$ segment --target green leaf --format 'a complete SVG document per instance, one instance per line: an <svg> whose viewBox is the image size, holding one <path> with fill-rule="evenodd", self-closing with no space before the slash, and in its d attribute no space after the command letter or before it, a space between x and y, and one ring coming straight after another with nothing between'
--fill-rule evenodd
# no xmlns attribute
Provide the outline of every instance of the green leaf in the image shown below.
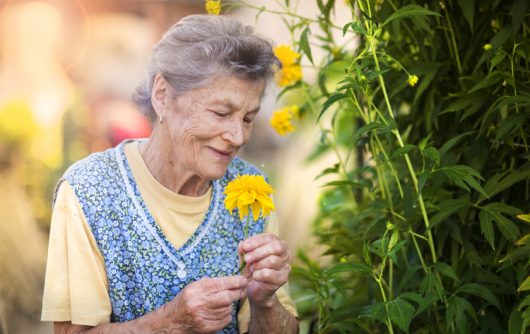
<svg viewBox="0 0 530 334"><path fill-rule="evenodd" d="M338 263L324 271L325 274L331 276L335 276L340 273L350 272L363 273L369 273L371 272L370 268L366 265L365 264L347 263Z"/></svg>
<svg viewBox="0 0 530 334"><path fill-rule="evenodd" d="M474 86L472 88L468 93L472 93L485 88L489 87L493 85L501 82L505 78L505 74L503 72L499 71L494 71L487 75L484 79L480 81Z"/></svg>
<svg viewBox="0 0 530 334"><path fill-rule="evenodd" d="M498 299L488 288L483 285L476 283L465 283L456 290L455 294L466 294L475 296L483 299L489 303L494 306L500 311L502 312L502 307L501 309L500 303Z"/></svg>
<svg viewBox="0 0 530 334"><path fill-rule="evenodd" d="M394 300L387 302L388 315L391 321L395 324L402 330L408 333L410 325L415 313L415 307L408 302L403 298L398 297Z"/></svg>
<svg viewBox="0 0 530 334"><path fill-rule="evenodd" d="M491 39L490 43L492 46L493 50L497 50L498 48L502 46L509 40L512 35L513 31L512 26L513 25L509 24L505 26ZM474 70L475 72L489 57L487 53L483 53L483 54L477 63Z"/></svg>
<svg viewBox="0 0 530 334"><path fill-rule="evenodd" d="M418 194L421 194L426 182L431 176L432 175L431 171L427 170L426 170L422 172L418 178Z"/></svg>
<svg viewBox="0 0 530 334"><path fill-rule="evenodd" d="M475 92L467 94L459 98L453 102L440 113L440 115L443 114L467 109L475 105L480 105L484 104L487 99L488 95L486 92L480 91L475 91Z"/></svg>
<svg viewBox="0 0 530 334"><path fill-rule="evenodd" d="M416 90L416 92L413 101L413 105L416 105L417 102L420 97L423 93L428 87L434 78L435 78L439 68L440 68L441 64L437 63L432 63L424 65L427 69L426 73L420 82L420 84Z"/></svg>
<svg viewBox="0 0 530 334"><path fill-rule="evenodd" d="M312 64L313 64L313 60L310 46L308 38L308 36L310 33L309 27L306 27L302 33L300 39L300 46L304 53L308 58L311 63Z"/></svg>
<svg viewBox="0 0 530 334"><path fill-rule="evenodd" d="M347 95L342 93L334 93L336 94L332 94L324 103L322 107L322 109L317 119L317 123L318 122L328 108L332 105L338 101L343 99L347 97Z"/></svg>
<svg viewBox="0 0 530 334"><path fill-rule="evenodd" d="M440 149L439 152L441 157L443 157L445 154L447 152L462 139L475 132L476 131L469 131L452 138L453 139L448 140Z"/></svg>
<svg viewBox="0 0 530 334"><path fill-rule="evenodd" d="M436 262L433 266L437 272L449 278L450 278L459 283L460 281L456 273L452 267L447 264L443 262Z"/></svg>
<svg viewBox="0 0 530 334"><path fill-rule="evenodd" d="M426 149L422 151L422 154L427 158L432 161L438 166L440 165L440 155L439 151L435 148L431 146L432 147L427 147Z"/></svg>
<svg viewBox="0 0 530 334"><path fill-rule="evenodd" d="M509 188L515 184L526 179L530 177L530 169L524 169L522 170L509 170L498 173L493 176L488 180L484 186L484 190L490 198ZM486 199L486 196L481 196L479 199L479 203L485 199Z"/></svg>
<svg viewBox="0 0 530 334"><path fill-rule="evenodd" d="M482 214L484 220L494 221L500 231L507 239L511 241L515 241L518 237L520 233L519 229L515 223L503 215L504 214L514 215L521 212L518 209L507 205L503 203L492 203L487 205L482 208L483 213Z"/></svg>
<svg viewBox="0 0 530 334"><path fill-rule="evenodd" d="M353 134L353 143L354 145L361 139L363 135L374 130L379 129L385 128L386 127L382 124L378 122L373 122L365 125L355 130Z"/></svg>
<svg viewBox="0 0 530 334"><path fill-rule="evenodd" d="M502 120L498 126L496 135L494 140L498 141L505 137L508 134L512 134L522 126L525 122L528 117L529 116L525 114L521 113L520 114L510 115L506 119Z"/></svg>
<svg viewBox="0 0 530 334"><path fill-rule="evenodd" d="M353 31L363 35L367 35L367 32L364 27L360 22L356 21L352 22L350 22L346 24L343 28L343 36L345 35L349 28L350 30L350 27Z"/></svg>
<svg viewBox="0 0 530 334"><path fill-rule="evenodd" d="M446 320L446 325L449 330L454 322L456 329L455 327L457 333L463 333L467 332L467 320L465 314L469 315L474 321L478 323L476 316L476 313L472 305L466 300L458 296L454 296L449 299L447 307Z"/></svg>
<svg viewBox="0 0 530 334"><path fill-rule="evenodd" d="M516 245L519 246L527 245L530 246L530 234L527 234L515 242Z"/></svg>
<svg viewBox="0 0 530 334"><path fill-rule="evenodd" d="M407 154L416 149L416 146L408 144L407 144L402 147L398 148L397 150L392 153L390 158L393 159L400 156Z"/></svg>
<svg viewBox="0 0 530 334"><path fill-rule="evenodd" d="M463 165L456 165L452 166L446 166L439 169L451 180L457 185L462 188L469 192L470 192L469 186L475 190L486 197L487 195L485 191L476 179L482 179L482 177L478 171L469 166Z"/></svg>
<svg viewBox="0 0 530 334"><path fill-rule="evenodd" d="M437 213L430 219L431 229L437 225L451 215L455 213L468 208L471 204L468 199L460 198L458 199L449 199L439 203L436 205L439 209Z"/></svg>
<svg viewBox="0 0 530 334"><path fill-rule="evenodd" d="M357 187L362 188L371 187L371 181L367 179L362 179L360 180L340 180L332 181L328 182L321 186L321 187L332 186L342 186Z"/></svg>
<svg viewBox="0 0 530 334"><path fill-rule="evenodd" d="M521 334L522 332L522 328L523 320L521 315L520 312L518 312L516 308L513 308L512 313L511 311L510 317L508 323L508 334Z"/></svg>
<svg viewBox="0 0 530 334"><path fill-rule="evenodd" d="M408 18L418 16L428 16L426 15L442 16L434 11L431 11L423 7L416 5L408 5L401 8L396 11L386 19L382 25L382 27L393 21L397 19Z"/></svg>
<svg viewBox="0 0 530 334"><path fill-rule="evenodd" d="M464 16L469 25L471 31L473 32L474 6L474 0L458 0L458 4L461 9Z"/></svg>
<svg viewBox="0 0 530 334"><path fill-rule="evenodd" d="M423 295L427 295L431 293L435 293L437 295L438 299L442 300L445 293L442 283L438 275L431 271L426 274L420 285L420 291Z"/></svg>
<svg viewBox="0 0 530 334"><path fill-rule="evenodd" d="M527 11L528 0L515 0L513 3L511 10L511 14L514 33L518 31L523 21L526 14L528 14Z"/></svg>
<svg viewBox="0 0 530 334"><path fill-rule="evenodd" d="M371 305L365 306L361 309L359 313L359 317L367 317L381 322L384 323L386 322L386 314L385 303L383 302L379 302Z"/></svg>
<svg viewBox="0 0 530 334"><path fill-rule="evenodd" d="M521 246L514 249L510 250L506 256L499 260L499 263L511 262L516 261L522 259L528 260L528 254L530 254L530 247L526 245L525 246Z"/></svg>
<svg viewBox="0 0 530 334"><path fill-rule="evenodd" d="M314 180L316 181L317 180L325 175L331 174L338 173L340 164L339 166L338 162L337 164L336 164L332 167L327 168L323 170L320 174L316 176Z"/></svg>
<svg viewBox="0 0 530 334"><path fill-rule="evenodd" d="M520 285L517 290L517 292L520 292L530 290L530 276L528 276Z"/></svg>
<svg viewBox="0 0 530 334"><path fill-rule="evenodd" d="M507 53L502 50L499 50L491 60L490 63L490 71L494 68L505 58L506 54Z"/></svg>
<svg viewBox="0 0 530 334"><path fill-rule="evenodd" d="M517 215L517 218L528 223L530 223L530 214L519 214L521 215Z"/></svg>
<svg viewBox="0 0 530 334"><path fill-rule="evenodd" d="M493 230L493 226L492 219L488 214L486 210L482 210L479 214L479 216L481 231L484 236L494 251L495 249L494 243L495 241L495 235Z"/></svg>

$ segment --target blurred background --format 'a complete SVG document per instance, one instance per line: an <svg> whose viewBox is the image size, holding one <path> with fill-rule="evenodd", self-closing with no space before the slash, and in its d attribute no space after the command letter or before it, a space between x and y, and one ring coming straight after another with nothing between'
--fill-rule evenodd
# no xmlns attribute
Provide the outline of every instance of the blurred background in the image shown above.
<svg viewBox="0 0 530 334"><path fill-rule="evenodd" d="M52 325L39 322L52 198L55 184L68 166L92 152L100 151L115 145L126 138L150 136L150 123L137 110L129 97L143 77L146 62L152 46L169 26L185 15L204 12L204 1L182 0L161 1L151 0L48 0L44 1L0 0L0 333L51 333ZM310 122L299 124L296 132L287 137L280 137L269 127L269 118L273 110L283 105L275 100L278 90L273 88L266 97L251 140L241 155L268 173L276 190L275 195L282 235L294 252L301 248L316 256L318 252L311 238L311 223L315 213L319 187L313 181L326 162L326 156L316 163L306 164L306 159L318 134ZM255 10L239 8L229 12L278 44L289 43L290 35L279 18L265 13L257 19ZM298 9L309 16L317 11L316 5L302 2ZM256 5L274 9L275 4L268 1L250 1ZM310 68L304 68L304 79L310 81L312 74Z"/></svg>

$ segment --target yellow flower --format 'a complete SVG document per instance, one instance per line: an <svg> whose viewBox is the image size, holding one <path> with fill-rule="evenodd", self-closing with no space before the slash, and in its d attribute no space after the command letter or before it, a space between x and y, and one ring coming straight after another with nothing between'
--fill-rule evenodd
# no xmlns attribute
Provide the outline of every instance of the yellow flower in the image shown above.
<svg viewBox="0 0 530 334"><path fill-rule="evenodd" d="M418 83L419 79L416 75L409 75L408 82L408 84L412 87L413 87Z"/></svg>
<svg viewBox="0 0 530 334"><path fill-rule="evenodd" d="M492 45L488 43L483 46L484 51L488 51L492 49Z"/></svg>
<svg viewBox="0 0 530 334"><path fill-rule="evenodd" d="M274 52L275 56L279 59L283 66L283 67L287 67L295 64L300 57L300 54L292 50L290 46L288 45L280 45L274 48Z"/></svg>
<svg viewBox="0 0 530 334"><path fill-rule="evenodd" d="M302 73L301 66L297 64L288 66L284 66L281 70L276 73L276 79L277 83L280 87L284 87L289 86L299 81L302 77Z"/></svg>
<svg viewBox="0 0 530 334"><path fill-rule="evenodd" d="M300 57L300 54L292 50L290 46L286 45L280 45L274 48L274 52L275 56L279 59L282 65L282 69L276 72L276 80L279 86L282 87L288 86L293 84L300 80L302 76L301 66L297 62Z"/></svg>
<svg viewBox="0 0 530 334"><path fill-rule="evenodd" d="M206 0L205 3L205 9L208 14L210 14L219 15L221 10L221 0Z"/></svg>
<svg viewBox="0 0 530 334"><path fill-rule="evenodd" d="M283 136L287 134L296 130L296 129L291 122L292 116L298 116L299 110L298 106L293 106L287 107L275 111L270 119L270 124L273 128L279 135Z"/></svg>
<svg viewBox="0 0 530 334"><path fill-rule="evenodd" d="M0 106L0 140L8 142L21 142L32 139L38 131L38 126L33 117L29 101L21 99L13 99Z"/></svg>
<svg viewBox="0 0 530 334"><path fill-rule="evenodd" d="M234 208L238 208L240 219L243 220L249 213L249 208L251 209L254 221L258 220L259 217L265 217L269 215L271 211L275 210L274 204L270 196L273 191L271 185L267 183L263 176L259 175L242 175L227 184L223 193L226 195L225 202L225 206L231 214Z"/></svg>

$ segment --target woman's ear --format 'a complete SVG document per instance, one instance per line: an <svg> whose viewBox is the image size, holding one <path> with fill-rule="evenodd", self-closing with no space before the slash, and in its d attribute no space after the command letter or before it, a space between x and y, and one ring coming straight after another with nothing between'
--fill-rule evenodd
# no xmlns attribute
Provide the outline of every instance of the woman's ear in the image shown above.
<svg viewBox="0 0 530 334"><path fill-rule="evenodd" d="M156 113L157 114L157 118L161 119L166 109L168 101L168 83L159 72L155 77L153 84L153 87L151 93L151 102Z"/></svg>

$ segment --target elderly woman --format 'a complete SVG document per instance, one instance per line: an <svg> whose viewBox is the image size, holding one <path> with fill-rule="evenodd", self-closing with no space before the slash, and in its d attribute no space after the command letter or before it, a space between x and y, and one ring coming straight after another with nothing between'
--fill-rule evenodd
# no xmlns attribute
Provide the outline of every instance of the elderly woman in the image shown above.
<svg viewBox="0 0 530 334"><path fill-rule="evenodd" d="M54 321L56 333L289 333L297 333L298 323L293 304L283 287L287 282L292 257L284 242L277 237L277 224L274 216L266 222L262 217L251 225L251 237L243 240L243 228L237 216L225 209L223 189L229 181L242 174L262 174L257 168L236 157L236 153L249 139L265 88L278 64L270 44L234 19L220 16L188 16L172 26L155 47L151 58L147 82L138 89L134 97L140 108L153 122L152 136L146 140L126 141L107 151L94 154L70 167L59 183L54 204L42 315L43 321ZM239 264L238 254L243 255L247 265L243 275L236 275Z"/></svg>

